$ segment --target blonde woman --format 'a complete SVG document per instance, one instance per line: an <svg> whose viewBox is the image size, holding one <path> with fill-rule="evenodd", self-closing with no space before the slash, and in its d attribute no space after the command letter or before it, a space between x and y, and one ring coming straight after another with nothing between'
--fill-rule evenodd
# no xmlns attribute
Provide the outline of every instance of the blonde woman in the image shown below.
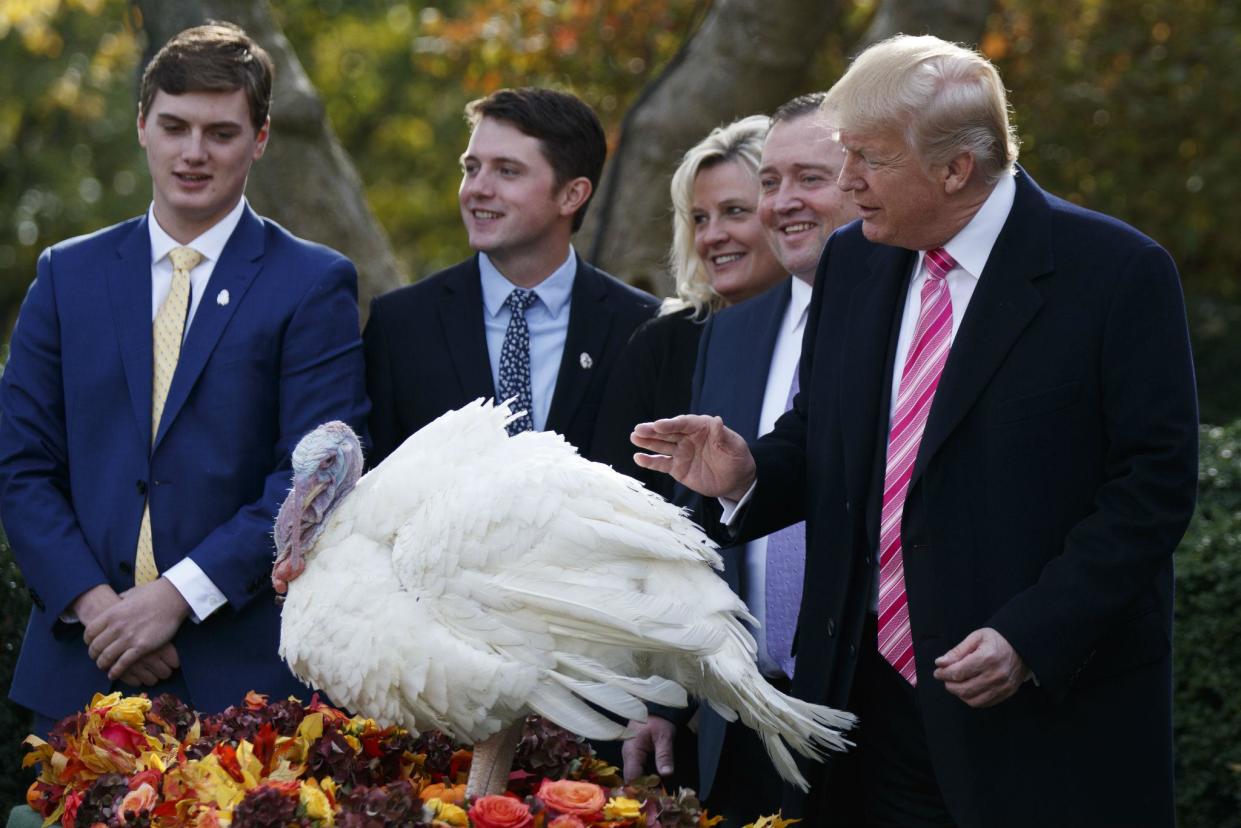
<svg viewBox="0 0 1241 828"><path fill-rule="evenodd" d="M595 458L635 478L667 497L672 494L672 478L639 469L633 461L629 435L634 424L688 412L692 378L702 324L716 310L757 296L787 276L772 251L756 212L759 190L757 173L763 144L770 122L767 116L754 115L717 128L685 154L670 183L673 212L673 240L668 260L677 295L664 300L657 317L637 328L613 371L598 419L593 443Z"/></svg>

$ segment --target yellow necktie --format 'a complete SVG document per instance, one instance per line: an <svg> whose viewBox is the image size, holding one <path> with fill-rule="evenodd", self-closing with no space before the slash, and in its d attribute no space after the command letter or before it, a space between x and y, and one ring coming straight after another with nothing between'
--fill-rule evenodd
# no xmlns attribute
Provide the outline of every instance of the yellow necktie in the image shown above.
<svg viewBox="0 0 1241 828"><path fill-rule="evenodd" d="M157 434L167 396L179 357L190 296L190 272L203 258L201 254L189 247L177 247L170 252L169 257L173 265L173 276L169 293L156 315L153 326L152 440ZM159 574L154 558L149 503L149 496L139 531L135 563L135 584L143 584L155 580Z"/></svg>

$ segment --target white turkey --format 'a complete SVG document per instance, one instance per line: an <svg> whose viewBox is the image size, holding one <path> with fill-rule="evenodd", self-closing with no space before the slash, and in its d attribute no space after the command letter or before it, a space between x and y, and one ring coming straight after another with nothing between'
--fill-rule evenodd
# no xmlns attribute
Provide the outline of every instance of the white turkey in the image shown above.
<svg viewBox="0 0 1241 828"><path fill-rule="evenodd" d="M744 604L716 573L722 561L704 534L683 512L609 467L582 459L562 437L546 431L507 435L508 406L478 401L424 426L365 477L357 438L345 423L327 423L305 437L293 453L294 486L277 516L274 585L284 593L280 653L297 675L347 709L413 730L436 729L476 747L475 770L471 793L501 788L524 715L534 712L588 739L622 739L626 727L597 712L588 701L625 719L645 720L647 702L682 707L688 690L730 720L737 718L758 732L783 778L806 788L788 747L812 758L849 745L840 733L854 725L853 715L788 697L774 690L755 668L755 641L743 622L752 620Z"/></svg>

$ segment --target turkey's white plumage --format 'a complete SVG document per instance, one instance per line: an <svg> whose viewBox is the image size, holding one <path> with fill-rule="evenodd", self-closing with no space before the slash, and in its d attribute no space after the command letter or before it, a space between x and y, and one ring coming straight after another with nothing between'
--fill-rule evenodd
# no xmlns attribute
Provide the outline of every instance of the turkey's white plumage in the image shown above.
<svg viewBox="0 0 1241 828"><path fill-rule="evenodd" d="M582 458L561 436L543 431L507 436L508 408L480 401L436 419L410 438L332 507L316 541L306 552L306 571L289 583L283 610L280 651L295 673L348 709L416 730L435 728L467 742L480 742L531 711L592 739L621 738L625 728L590 708L585 699L628 719L645 719L647 701L672 707L686 704L685 687L730 720L737 717L759 732L782 776L805 785L784 743L807 756L847 745L837 731L853 725L852 716L776 693L755 668L755 643L742 620L751 620L744 604L716 573L722 561L705 536L681 511L625 476Z"/></svg>

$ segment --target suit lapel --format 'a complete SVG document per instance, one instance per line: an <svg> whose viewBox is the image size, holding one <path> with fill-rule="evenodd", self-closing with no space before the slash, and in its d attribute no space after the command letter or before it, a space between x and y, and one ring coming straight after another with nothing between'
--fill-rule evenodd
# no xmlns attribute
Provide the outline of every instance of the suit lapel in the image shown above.
<svg viewBox="0 0 1241 828"><path fill-rule="evenodd" d="M888 417L886 411L881 411L882 401L889 398L884 389L885 379L890 378L889 348L894 319L899 319L914 255L911 251L893 247L877 247L868 259L869 276L860 282L849 296L848 327L843 340L848 346L842 356L841 410L847 490L850 501L859 504L866 503L879 439L886 439Z"/></svg>
<svg viewBox="0 0 1241 828"><path fill-rule="evenodd" d="M483 305L478 257L476 255L460 266L451 279L446 280L439 307L439 312L448 351L466 401L496 396L483 319Z"/></svg>
<svg viewBox="0 0 1241 828"><path fill-rule="evenodd" d="M262 266L265 244L263 223L247 206L213 270L209 281L193 318L179 357L155 442L157 447L183 406L229 321L242 301L253 279ZM224 289L228 291L229 301L223 305L216 299Z"/></svg>
<svg viewBox="0 0 1241 828"><path fill-rule="evenodd" d="M955 338L934 399L912 474L910 485L915 483L935 453L974 404L1014 343L1042 305L1041 294L1031 283L1033 279L1052 270L1050 210L1042 193L1023 171L1018 174L1014 204L987 262Z"/></svg>
<svg viewBox="0 0 1241 828"><path fill-rule="evenodd" d="M594 366L602 360L612 321L612 311L606 302L607 292L603 277L579 256L571 296L569 326L545 429L564 434L581 403L595 370Z"/></svg>
<svg viewBox="0 0 1241 828"><path fill-rule="evenodd" d="M750 329L762 331L765 337L758 348L743 336L733 338L733 352L731 362L740 381L731 386L732 417L725 416L731 427L748 440L757 440L763 404L771 366L771 360L791 294L790 282L786 280L780 287L752 300L750 306L742 305L739 312L752 311L737 319L752 317L755 327Z"/></svg>
<svg viewBox="0 0 1241 828"><path fill-rule="evenodd" d="M117 258L106 263L111 308L132 407L144 445L150 445L151 438L153 349L152 328L151 250L147 215L138 220L117 249Z"/></svg>

